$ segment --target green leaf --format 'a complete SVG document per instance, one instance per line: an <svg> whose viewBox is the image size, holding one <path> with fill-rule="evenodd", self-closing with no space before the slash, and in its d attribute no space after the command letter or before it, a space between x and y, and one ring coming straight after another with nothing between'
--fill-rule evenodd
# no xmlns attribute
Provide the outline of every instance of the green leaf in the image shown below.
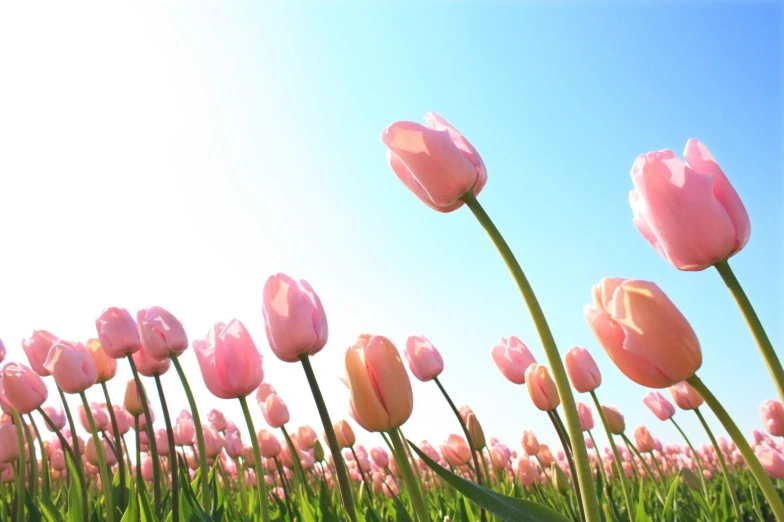
<svg viewBox="0 0 784 522"><path fill-rule="evenodd" d="M432 470L443 480L473 502L503 520L509 522L569 522L569 519L557 512L539 504L530 501L508 497L498 494L454 474L439 465L422 452L416 445L408 441L409 445L425 463Z"/></svg>
<svg viewBox="0 0 784 522"><path fill-rule="evenodd" d="M140 516L136 498L136 491L134 485L134 480L129 480L127 483L129 488L128 491L128 504L126 510L121 519L120 522L140 522Z"/></svg>
<svg viewBox="0 0 784 522"><path fill-rule="evenodd" d="M141 515L141 522L158 522L157 518L156 518L145 486L141 478L139 478L138 493Z"/></svg>
<svg viewBox="0 0 784 522"><path fill-rule="evenodd" d="M648 514L645 507L644 481L640 481L640 491L638 503L634 520L637 522L653 522L653 520Z"/></svg>
<svg viewBox="0 0 784 522"><path fill-rule="evenodd" d="M680 479L681 473L679 472L674 478L671 485L666 498L663 508L661 517L664 519L673 508L675 497L678 487L680 483Z"/></svg>
<svg viewBox="0 0 784 522"><path fill-rule="evenodd" d="M62 515L59 510L49 497L48 495L42 494L39 498L39 507L44 518L48 522L62 522L63 520Z"/></svg>
<svg viewBox="0 0 784 522"><path fill-rule="evenodd" d="M25 488L25 502L28 512L27 522L42 522L42 516L36 504L27 488Z"/></svg>
<svg viewBox="0 0 784 522"><path fill-rule="evenodd" d="M321 522L339 522L334 512L330 498L325 482L320 480L319 495L319 501L321 516Z"/></svg>
<svg viewBox="0 0 784 522"><path fill-rule="evenodd" d="M179 502L182 513L182 519L189 522L212 522L212 518L204 511L199 502L189 481L188 473L183 466L179 467L180 485L180 500Z"/></svg>
<svg viewBox="0 0 784 522"><path fill-rule="evenodd" d="M460 513L460 522L471 522L468 516L465 500L464 498L460 498L459 501Z"/></svg>
<svg viewBox="0 0 784 522"><path fill-rule="evenodd" d="M394 498L394 502L396 514L396 522L413 522L411 517L407 510L406 506L402 502L397 494Z"/></svg>
<svg viewBox="0 0 784 522"><path fill-rule="evenodd" d="M68 492L68 503L67 522L83 522L84 518L82 503L82 490L81 485L78 479L79 475L75 466L67 451L65 454L68 474L71 478L70 485Z"/></svg>

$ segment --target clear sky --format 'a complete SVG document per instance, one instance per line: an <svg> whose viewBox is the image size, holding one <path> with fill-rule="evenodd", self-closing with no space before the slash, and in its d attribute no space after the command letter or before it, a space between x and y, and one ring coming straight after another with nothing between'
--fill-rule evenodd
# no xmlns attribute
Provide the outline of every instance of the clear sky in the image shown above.
<svg viewBox="0 0 784 522"><path fill-rule="evenodd" d="M279 362L267 347L261 312L261 289L267 276L278 271L309 280L324 302L330 325L330 344L312 360L334 421L346 416L347 394L341 383L344 351L361 331L386 335L401 347L409 334L426 334L440 350L447 366L441 379L457 403L472 405L487 434L518 448L522 429L534 429L545 442L557 440L545 415L534 409L525 390L502 379L489 353L499 336L519 335L542 363L546 358L522 300L493 246L466 208L444 216L425 207L399 183L386 163L379 133L393 120L420 120L428 110L442 114L474 144L487 164L490 179L480 199L515 250L537 293L563 353L574 344L591 349L604 375L600 399L622 410L631 429L645 423L665 442L680 442L673 426L659 423L640 401L646 390L623 377L597 344L581 315L592 285L605 275L655 280L688 317L702 342L705 364L699 372L746 432L761 427L758 406L776 394L747 328L716 272L679 273L653 251L634 228L627 199L634 157L652 149L672 148L680 155L688 137L700 138L711 149L747 206L753 229L750 245L731 261L778 349L784 342L782 174L782 8L780 3L470 3L184 2L163 8L156 4L5 5L0 11L0 329L11 360L23 359L20 341L38 327L79 341L95 335L94 321L105 306L164 306L181 319L192 338L202 337L213 322L237 317L247 325L264 357L265 379L276 386L292 412L292 426L310 422L322 430L300 366ZM414 383L415 409L404 430L411 439L439 442L460 429L433 384ZM182 357L203 414L215 406L242 425L238 403L213 398L203 385L191 350ZM174 373L164 377L169 402L177 412L186 400ZM679 412L676 417L698 442L706 441L692 413ZM125 364L109 389L120 402L129 373ZM382 445L377 435L358 434L362 443ZM259 410L253 406L258 428L264 425Z"/></svg>

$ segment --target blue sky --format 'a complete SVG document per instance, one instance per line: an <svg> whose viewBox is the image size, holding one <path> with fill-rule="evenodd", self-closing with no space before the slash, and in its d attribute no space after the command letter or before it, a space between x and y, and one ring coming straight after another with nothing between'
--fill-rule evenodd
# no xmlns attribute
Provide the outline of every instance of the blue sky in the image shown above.
<svg viewBox="0 0 784 522"><path fill-rule="evenodd" d="M716 272L680 273L649 248L631 223L629 171L637 154L668 147L680 154L689 137L706 142L745 202L752 221L752 241L732 262L777 348L784 342L782 219L782 7L774 3L466 3L280 4L236 2L229 4L54 7L45 15L24 6L6 7L0 22L0 63L10 80L0 85L1 141L0 242L5 253L0 284L0 335L14 360L22 357L19 339L42 327L68 339L94 336L94 320L105 306L164 306L182 319L192 339L204 335L212 322L237 317L247 325L265 357L265 375L290 405L293 425L319 422L300 367L277 362L266 344L261 313L261 288L267 275L279 271L308 280L320 295L330 320L330 343L313 361L335 422L346 414L347 395L339 381L344 351L362 331L384 334L402 347L408 334L426 334L440 350L447 364L442 380L458 404L471 404L488 434L517 447L523 428L556 445L548 420L532 406L525 390L505 381L492 363L489 350L500 336L519 335L541 362L546 360L525 307L496 251L466 208L445 216L426 208L398 182L386 163L379 133L391 122L437 112L458 128L478 149L489 169L489 182L479 198L513 248L538 295L562 352L576 344L591 349L604 375L599 398L623 411L630 429L645 423L665 442L681 442L673 426L660 424L640 403L645 390L624 378L597 345L581 314L593 286L603 275L655 280L690 319L704 347L704 365L699 373L747 433L760 426L758 405L776 394L741 316ZM414 383L415 411L404 430L410 438L438 442L459 429L433 384ZM240 422L240 406L212 397L201 384L194 355L183 357L203 409L218 407ZM699 442L707 441L693 415L681 411L676 418ZM163 377L170 404L186 404L174 374ZM109 388L119 401L129 374L124 367ZM360 441L380 446L379 437L362 433Z"/></svg>

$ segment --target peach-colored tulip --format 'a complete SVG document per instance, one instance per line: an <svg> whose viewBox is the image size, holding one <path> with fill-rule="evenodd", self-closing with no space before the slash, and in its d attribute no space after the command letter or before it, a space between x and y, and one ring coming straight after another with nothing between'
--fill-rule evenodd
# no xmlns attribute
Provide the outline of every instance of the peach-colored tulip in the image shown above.
<svg viewBox="0 0 784 522"><path fill-rule="evenodd" d="M606 352L616 365L627 377L641 385L653 388L664 388L688 379L699 369L702 363L702 355L698 339L687 320L657 285L646 281L605 278L593 288L593 306L585 306L585 315L590 327Z"/></svg>
<svg viewBox="0 0 784 522"><path fill-rule="evenodd" d="M349 448L355 445L356 439L354 432L350 424L344 420L340 420L333 426L339 448Z"/></svg>
<svg viewBox="0 0 784 522"><path fill-rule="evenodd" d="M616 435L622 434L625 430L625 423L623 415L615 408L602 405L602 410L607 422L610 432Z"/></svg>
<svg viewBox="0 0 784 522"><path fill-rule="evenodd" d="M43 366L50 372L58 386L63 392L71 394L79 393L91 387L97 381L97 369L93 360L83 343L77 343L61 340L52 347Z"/></svg>
<svg viewBox="0 0 784 522"><path fill-rule="evenodd" d="M406 342L405 355L412 373L419 381L426 382L432 380L440 375L444 367L443 359L438 351L435 347L428 339L423 336L409 336Z"/></svg>
<svg viewBox="0 0 784 522"><path fill-rule="evenodd" d="M297 437L301 447L307 450L312 449L316 442L318 438L318 436L314 429L309 425L299 426L297 433L298 437Z"/></svg>
<svg viewBox="0 0 784 522"><path fill-rule="evenodd" d="M479 194L487 181L487 171L484 163L475 148L452 126L441 117L433 113L428 113L425 117L428 126L408 121L401 121L391 124L382 132L381 142L389 148L388 160L397 177L424 203L429 207L440 212L450 212L462 206L461 196L470 191L475 195Z"/></svg>
<svg viewBox="0 0 784 522"><path fill-rule="evenodd" d="M745 246L750 236L750 222L745 207L731 184L705 145L693 138L687 142L684 153L685 163L670 150L653 151L638 157L631 171L634 188L630 193L630 202L634 215L634 225L659 254L679 270L695 271L704 269L735 254Z"/></svg>
<svg viewBox="0 0 784 522"><path fill-rule="evenodd" d="M528 430L523 432L523 435L521 443L522 446L528 456L534 456L538 454L540 449L540 445L536 436L532 431Z"/></svg>
<svg viewBox="0 0 784 522"><path fill-rule="evenodd" d="M296 281L282 272L268 277L263 290L263 312L267 339L274 354L281 360L287 362L297 362L302 355L315 355L325 346L328 339L328 326L325 311L318 296L307 282L303 280Z"/></svg>
<svg viewBox="0 0 784 522"><path fill-rule="evenodd" d="M97 338L91 338L86 343L86 347L95 364L97 372L97 382L100 383L109 381L116 375L117 369L117 363L116 359L109 357L104 351L100 342Z"/></svg>
<svg viewBox="0 0 784 522"><path fill-rule="evenodd" d="M60 339L46 330L34 330L30 338L22 340L22 346L32 369L41 376L46 376L50 375L50 371L44 367L44 363L52 346Z"/></svg>
<svg viewBox="0 0 784 522"><path fill-rule="evenodd" d="M450 434L445 444L441 445L441 450L444 457L452 466L457 467L466 465L471 459L471 451L467 443L463 437L455 434Z"/></svg>
<svg viewBox="0 0 784 522"><path fill-rule="evenodd" d="M142 344L139 349L131 355L139 374L149 377L159 376L165 374L169 369L171 365L171 361L169 358L157 359L150 356Z"/></svg>
<svg viewBox="0 0 784 522"><path fill-rule="evenodd" d="M96 321L96 328L100 342L107 356L117 359L122 358L132 354L138 350L141 344L137 325L128 311L122 308L111 307L104 310Z"/></svg>
<svg viewBox="0 0 784 522"><path fill-rule="evenodd" d="M661 393L652 391L644 395L643 402L657 418L662 421L669 420L675 413L675 408Z"/></svg>
<svg viewBox="0 0 784 522"><path fill-rule="evenodd" d="M0 463L9 463L15 460L19 457L19 447L15 427L11 424L0 424Z"/></svg>
<svg viewBox="0 0 784 522"><path fill-rule="evenodd" d="M140 416L144 412L142 403L135 380L132 379L128 381L124 398L124 407L129 414L135 417Z"/></svg>
<svg viewBox="0 0 784 522"><path fill-rule="evenodd" d="M540 444L540 448L537 454L538 458L541 462L542 466L547 468L554 462L554 458L550 449L548 445L544 444Z"/></svg>
<svg viewBox="0 0 784 522"><path fill-rule="evenodd" d="M766 471L772 478L779 479L784 478L784 456L778 450L763 445L755 447L755 454Z"/></svg>
<svg viewBox="0 0 784 522"><path fill-rule="evenodd" d="M652 435L646 427L640 426L635 429L634 432L635 445L640 453L645 453L652 452L655 448L655 443Z"/></svg>
<svg viewBox="0 0 784 522"><path fill-rule="evenodd" d="M225 399L244 397L256 390L263 379L262 358L249 333L239 320L234 319L227 324L217 322L209 332L206 340L194 341L193 345L205 384L213 395Z"/></svg>
<svg viewBox="0 0 784 522"><path fill-rule="evenodd" d="M401 426L410 417L413 407L413 395L410 381L397 349L391 341L384 337L362 334L354 346L347 350L345 360L347 379L349 384L352 408L363 426L370 431L387 431Z"/></svg>
<svg viewBox="0 0 784 522"><path fill-rule="evenodd" d="M575 390L581 393L589 392L598 388L601 383L601 374L591 354L584 348L574 346L566 352L564 359L565 368L571 383Z"/></svg>
<svg viewBox="0 0 784 522"><path fill-rule="evenodd" d="M65 427L66 423L66 417L63 408L60 406L46 406L42 408L42 409L47 416L52 422L54 425L53 427L48 424L50 423L45 423L45 425L50 432L54 432L54 430L61 430Z"/></svg>
<svg viewBox="0 0 784 522"><path fill-rule="evenodd" d="M577 402L577 406L578 414L582 430L587 431L591 430L594 426L594 422L591 409L589 406L581 402Z"/></svg>
<svg viewBox="0 0 784 522"><path fill-rule="evenodd" d="M2 380L3 390L6 399L17 412L22 415L28 414L40 407L48 396L48 391L40 375L25 365L9 362L0 371L0 379Z"/></svg>
<svg viewBox="0 0 784 522"><path fill-rule="evenodd" d="M281 452L281 445L275 436L267 430L263 429L258 431L257 439L259 443L261 454L264 458L272 459L278 456Z"/></svg>
<svg viewBox="0 0 784 522"><path fill-rule="evenodd" d="M684 410L694 410L703 404L703 399L695 389L685 381L671 386L670 391L674 401L678 407Z"/></svg>
<svg viewBox="0 0 784 522"><path fill-rule="evenodd" d="M181 355L188 348L188 341L186 333L180 321L169 312L161 307L155 306L137 311L138 330L142 347L144 348L148 356L156 360L162 360Z"/></svg>
<svg viewBox="0 0 784 522"><path fill-rule="evenodd" d="M766 400L761 406L760 410L763 424L768 433L775 436L784 436L784 407L782 403L774 400Z"/></svg>
<svg viewBox="0 0 784 522"><path fill-rule="evenodd" d="M526 369L525 378L530 396L535 406L542 411L553 411L560 403L560 399L558 395L557 389L546 367L537 364L533 364Z"/></svg>
<svg viewBox="0 0 784 522"><path fill-rule="evenodd" d="M504 377L515 384L525 384L526 375L526 371L531 365L536 364L536 360L522 341L517 336L501 337L491 351L492 358Z"/></svg>

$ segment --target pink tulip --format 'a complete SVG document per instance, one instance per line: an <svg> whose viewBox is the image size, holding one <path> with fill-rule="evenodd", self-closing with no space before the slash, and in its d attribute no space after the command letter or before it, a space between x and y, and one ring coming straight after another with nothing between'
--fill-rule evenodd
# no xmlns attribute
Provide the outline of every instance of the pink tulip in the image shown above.
<svg viewBox="0 0 784 522"><path fill-rule="evenodd" d="M665 398L658 392L651 391L643 397L643 402L657 418L662 421L669 420L675 413L675 407Z"/></svg>
<svg viewBox="0 0 784 522"><path fill-rule="evenodd" d="M515 384L525 384L526 375L526 371L531 365L536 363L535 359L528 349L519 338L513 336L500 338L492 349L491 354L495 363L505 378Z"/></svg>
<svg viewBox="0 0 784 522"><path fill-rule="evenodd" d="M193 420L183 419L185 420L180 420L172 427L175 445L180 446L189 446L193 445L195 434L195 426Z"/></svg>
<svg viewBox="0 0 784 522"><path fill-rule="evenodd" d="M100 383L106 382L112 379L116 375L117 369L117 363L116 359L110 357L105 353L99 339L92 338L87 341L86 346L88 352L92 358L95 364L97 372L97 382Z"/></svg>
<svg viewBox="0 0 784 522"><path fill-rule="evenodd" d="M224 441L226 452L231 459L236 459L242 456L244 452L244 446L242 442L240 432L236 430L226 434Z"/></svg>
<svg viewBox="0 0 784 522"><path fill-rule="evenodd" d="M57 337L45 330L34 330L30 338L22 340L22 347L30 363L31 369L41 376L47 376L51 373L44 367L44 363L52 346L60 340Z"/></svg>
<svg viewBox="0 0 784 522"><path fill-rule="evenodd" d="M49 462L53 470L62 471L66 470L66 463L64 454L63 450L55 449L52 454Z"/></svg>
<svg viewBox="0 0 784 522"><path fill-rule="evenodd" d="M29 414L41 406L48 396L48 391L45 384L39 375L25 365L9 362L0 371L0 378L2 382L6 399L15 410L21 415Z"/></svg>
<svg viewBox="0 0 784 522"><path fill-rule="evenodd" d="M263 429L257 433L257 439L259 443L261 455L265 458L272 459L278 456L281 452L281 447L280 443L270 431Z"/></svg>
<svg viewBox="0 0 784 522"><path fill-rule="evenodd" d="M142 343L142 345L132 355L133 360L139 374L149 377L159 376L165 374L169 369L171 365L171 361L169 358L157 359L150 356Z"/></svg>
<svg viewBox="0 0 784 522"><path fill-rule="evenodd" d="M5 346L2 341L2 339L0 339L0 362L1 364L4 360L6 356L6 350Z"/></svg>
<svg viewBox="0 0 784 522"><path fill-rule="evenodd" d="M780 479L784 478L784 456L778 451L767 446L761 445L755 448L756 455L763 467L770 476L775 479Z"/></svg>
<svg viewBox="0 0 784 522"><path fill-rule="evenodd" d="M538 440L535 434L531 431L524 431L521 443L522 446L528 456L534 456L539 453L540 447Z"/></svg>
<svg viewBox="0 0 784 522"><path fill-rule="evenodd" d="M439 352L429 340L423 336L409 336L406 342L405 355L412 373L416 378L423 382L426 382L438 377L443 370L444 366L443 360Z"/></svg>
<svg viewBox="0 0 784 522"><path fill-rule="evenodd" d="M121 436L127 433L130 429L130 421L129 414L121 407L117 405L113 405L113 409L119 433ZM113 435L113 428L110 422L107 428L108 432Z"/></svg>
<svg viewBox="0 0 784 522"><path fill-rule="evenodd" d="M533 486L538 477L538 472L534 463L527 457L523 457L518 460L517 473L521 484L525 486Z"/></svg>
<svg viewBox="0 0 784 522"><path fill-rule="evenodd" d="M202 428L204 439L206 456L210 459L214 459L222 452L223 446L223 441L218 433L209 427L202 426Z"/></svg>
<svg viewBox="0 0 784 522"><path fill-rule="evenodd" d="M695 389L685 381L671 386L670 391L674 401L678 407L684 410L694 410L703 404L703 399Z"/></svg>
<svg viewBox="0 0 784 522"><path fill-rule="evenodd" d="M112 307L105 309L96 321L96 328L100 342L105 353L110 357L116 359L123 358L136 352L141 345L137 324L128 311L122 308Z"/></svg>
<svg viewBox="0 0 784 522"><path fill-rule="evenodd" d="M143 480L150 483L153 479L153 466L152 459L143 455L142 459L141 470Z"/></svg>
<svg viewBox="0 0 784 522"><path fill-rule="evenodd" d="M42 408L42 409L47 416L52 422L54 425L53 427L46 423L45 424L47 428L51 432L62 430L66 424L66 417L63 408L60 406L46 406Z"/></svg>
<svg viewBox="0 0 784 522"><path fill-rule="evenodd" d="M373 461L379 468L384 469L388 466L389 462L389 455L383 448L375 447L370 449L370 455Z"/></svg>
<svg viewBox="0 0 784 522"><path fill-rule="evenodd" d="M768 433L775 436L784 436L784 407L781 402L773 400L766 400L761 406L760 410L763 424Z"/></svg>
<svg viewBox="0 0 784 522"><path fill-rule="evenodd" d="M586 349L575 346L566 352L564 359L565 367L567 373L570 381L575 390L581 393L589 392L598 388L601 383L601 374L591 354Z"/></svg>
<svg viewBox="0 0 784 522"><path fill-rule="evenodd" d="M229 324L217 323L209 332L206 340L194 341L194 348L205 384L213 395L225 399L243 397L253 392L260 384L263 379L262 359L249 333L240 321L233 319Z"/></svg>
<svg viewBox="0 0 784 522"><path fill-rule="evenodd" d="M328 326L325 311L318 296L307 282L303 280L296 281L285 274L279 273L268 278L263 289L263 310L267 339L274 354L281 360L287 362L297 362L302 355L315 355L325 346L328 338Z"/></svg>
<svg viewBox="0 0 784 522"><path fill-rule="evenodd" d="M0 424L0 463L9 463L19 458L19 447L15 427L10 424Z"/></svg>
<svg viewBox="0 0 784 522"><path fill-rule="evenodd" d="M72 394L81 393L97 382L97 369L84 344L67 341L58 341L51 349L43 366L50 372L58 386L63 392Z"/></svg>
<svg viewBox="0 0 784 522"><path fill-rule="evenodd" d="M106 430L108 425L110 424L110 420L106 411L96 403L92 402L90 405L90 410L92 414L96 427L99 432ZM80 405L78 408L79 419L82 426L89 434L91 429L84 406Z"/></svg>
<svg viewBox="0 0 784 522"><path fill-rule="evenodd" d="M315 444L318 438L318 437L314 429L309 425L300 426L297 433L299 442L302 448L308 450L312 448Z"/></svg>
<svg viewBox="0 0 784 522"><path fill-rule="evenodd" d="M458 467L466 465L471 459L471 451L463 437L452 433L447 439L446 443L441 446L441 450L444 457L453 467Z"/></svg>
<svg viewBox="0 0 784 522"><path fill-rule="evenodd" d="M263 415L269 426L273 428L280 428L289 422L290 416L288 409L286 405L277 393L270 394L261 406Z"/></svg>
<svg viewBox="0 0 784 522"><path fill-rule="evenodd" d="M577 402L577 406L578 414L582 430L587 431L591 430L594 426L594 422L591 408L587 405L581 402Z"/></svg>
<svg viewBox="0 0 784 522"><path fill-rule="evenodd" d="M560 398L556 387L546 367L541 365L533 364L526 369L525 378L530 396L535 406L542 411L553 411L560 403Z"/></svg>
<svg viewBox="0 0 784 522"><path fill-rule="evenodd" d="M228 422L223 413L216 409L212 409L208 414L208 420L211 426L218 432L224 432L228 427Z"/></svg>
<svg viewBox="0 0 784 522"><path fill-rule="evenodd" d="M511 457L511 452L508 447L502 444L495 444L489 451L492 464L497 470L504 470L509 464Z"/></svg>
<svg viewBox="0 0 784 522"><path fill-rule="evenodd" d="M646 427L641 426L636 428L634 432L635 445L640 453L647 453L653 451L655 448L655 443L653 438L650 432Z"/></svg>
<svg viewBox="0 0 784 522"><path fill-rule="evenodd" d="M685 163L670 150L650 152L637 158L631 172L634 188L630 193L630 202L634 215L634 225L659 254L679 270L695 271L704 269L735 254L745 246L750 236L750 221L742 201L705 145L693 138L687 142L684 153Z"/></svg>
<svg viewBox="0 0 784 522"><path fill-rule="evenodd" d="M593 287L593 306L585 306L585 316L594 334L615 364L627 377L641 385L653 388L668 387L692 377L702 364L702 355L697 337L686 319L658 286L651 282L613 278L603 278L599 284Z"/></svg>
<svg viewBox="0 0 784 522"><path fill-rule="evenodd" d="M161 307L155 306L137 311L138 330L142 346L149 357L160 361L179 356L187 349L188 345L187 335L180 321L169 312Z"/></svg>
<svg viewBox="0 0 784 522"><path fill-rule="evenodd" d="M453 127L441 117L433 113L429 113L425 116L428 126L408 121L400 121L392 124L382 132L381 142L389 148L388 160L397 177L427 206L439 212L450 212L462 206L461 196L470 191L475 195L479 194L487 181L487 169L475 148Z"/></svg>

